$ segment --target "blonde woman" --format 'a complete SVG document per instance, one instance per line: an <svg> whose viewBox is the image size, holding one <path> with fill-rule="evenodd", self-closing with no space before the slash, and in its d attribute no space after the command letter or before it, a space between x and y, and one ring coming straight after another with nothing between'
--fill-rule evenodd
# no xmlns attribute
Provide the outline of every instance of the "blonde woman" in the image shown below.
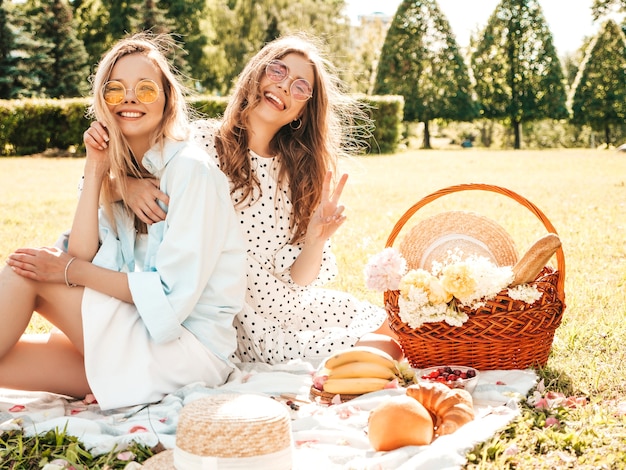
<svg viewBox="0 0 626 470"><path fill-rule="evenodd" d="M83 133L87 151L83 185L73 223L67 253L57 249L20 249L9 256L8 265L0 274L0 387L27 390L42 390L80 397L92 392L103 409L153 402L187 384L200 381L211 387L224 383L233 369L230 359L237 346L233 318L243 308L245 285L245 250L225 176L188 137L189 129L183 90L162 51L162 38L138 35L119 41L101 60L93 81L93 124ZM167 216L158 223L145 225L129 209L124 185L115 184L129 175L140 180L148 178L159 180L159 191L168 199ZM57 327L50 335L22 336L35 310Z"/></svg>

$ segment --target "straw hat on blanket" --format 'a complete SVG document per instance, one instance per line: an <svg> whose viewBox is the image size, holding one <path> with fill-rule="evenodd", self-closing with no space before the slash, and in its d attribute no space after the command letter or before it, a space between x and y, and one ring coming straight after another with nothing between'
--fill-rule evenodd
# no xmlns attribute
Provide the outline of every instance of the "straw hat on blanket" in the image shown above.
<svg viewBox="0 0 626 470"><path fill-rule="evenodd" d="M464 258L474 255L489 258L496 266L512 266L517 262L518 256L514 242L510 236L502 227L492 220L479 214L463 211L446 211L422 220L411 228L401 242L399 249L406 261L409 269L416 269L421 268L431 272L434 262L442 262L447 256L449 252L459 251L459 255Z"/></svg>
<svg viewBox="0 0 626 470"><path fill-rule="evenodd" d="M201 398L186 405L182 409L177 427L175 449L163 451L147 460L142 466L142 470L197 470L209 468L219 470L241 469L270 470L288 470L292 468L292 441L290 416L286 408L278 402L270 398L252 394L222 394Z"/></svg>

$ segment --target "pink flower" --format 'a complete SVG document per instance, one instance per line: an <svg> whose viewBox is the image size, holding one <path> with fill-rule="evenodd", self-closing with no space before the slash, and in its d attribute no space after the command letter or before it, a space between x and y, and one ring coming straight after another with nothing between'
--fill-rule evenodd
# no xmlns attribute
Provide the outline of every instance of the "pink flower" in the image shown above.
<svg viewBox="0 0 626 470"><path fill-rule="evenodd" d="M514 443L507 447L503 453L503 455L510 456L515 455L519 453L519 449L517 445Z"/></svg>
<svg viewBox="0 0 626 470"><path fill-rule="evenodd" d="M553 417L548 417L546 419L544 427L558 426L560 423L560 422L557 418Z"/></svg>
<svg viewBox="0 0 626 470"><path fill-rule="evenodd" d="M117 459L121 461L130 461L135 459L135 455L133 452L129 451L124 451L117 454Z"/></svg>
<svg viewBox="0 0 626 470"><path fill-rule="evenodd" d="M545 395L546 398L550 400L560 400L565 398L565 396L564 394L560 392L548 391Z"/></svg>
<svg viewBox="0 0 626 470"><path fill-rule="evenodd" d="M400 388L399 382L397 378L395 378L392 380L384 386L384 389L396 389Z"/></svg>
<svg viewBox="0 0 626 470"><path fill-rule="evenodd" d="M388 290L397 290L402 276L406 270L406 261L396 249L390 247L377 254L370 257L364 271L366 287L375 291L384 292Z"/></svg>
<svg viewBox="0 0 626 470"><path fill-rule="evenodd" d="M314 375L313 378L313 385L315 389L319 390L323 390L324 383L325 383L329 376L325 375Z"/></svg>
<svg viewBox="0 0 626 470"><path fill-rule="evenodd" d="M97 401L94 395L90 393L91 394L87 394L83 400L84 403L88 405L91 404L97 404Z"/></svg>
<svg viewBox="0 0 626 470"><path fill-rule="evenodd" d="M575 408L579 407L584 406L587 404L587 398L585 397L579 397L571 396L566 399L565 403L567 407L571 408Z"/></svg>
<svg viewBox="0 0 626 470"><path fill-rule="evenodd" d="M355 414L356 410L352 407L341 407L337 413L338 417L341 419L347 419L351 417Z"/></svg>

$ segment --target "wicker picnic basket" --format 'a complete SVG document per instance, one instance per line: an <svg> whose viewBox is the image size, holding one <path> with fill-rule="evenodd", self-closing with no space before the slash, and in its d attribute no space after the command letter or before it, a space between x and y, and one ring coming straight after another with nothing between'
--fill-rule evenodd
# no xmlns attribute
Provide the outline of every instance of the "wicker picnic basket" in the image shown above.
<svg viewBox="0 0 626 470"><path fill-rule="evenodd" d="M556 253L557 267L546 266L533 283L542 295L540 299L531 305L509 298L506 288L482 307L474 310L462 306L469 318L461 327L451 326L444 322L426 323L415 329L410 327L400 319L398 304L399 291L385 291L384 301L391 329L397 334L405 355L412 367L417 368L455 364L470 366L480 370L521 369L546 365L556 329L560 324L565 306L564 282L565 276L565 263L563 251L560 247ZM388 238L386 246L392 247L396 238L409 219L422 207L443 196L462 191L480 190L498 193L507 196L530 210L543 224L548 231L557 234L556 230L540 209L522 196L502 187L484 184L463 184L442 189L425 197L412 206L397 222Z"/></svg>

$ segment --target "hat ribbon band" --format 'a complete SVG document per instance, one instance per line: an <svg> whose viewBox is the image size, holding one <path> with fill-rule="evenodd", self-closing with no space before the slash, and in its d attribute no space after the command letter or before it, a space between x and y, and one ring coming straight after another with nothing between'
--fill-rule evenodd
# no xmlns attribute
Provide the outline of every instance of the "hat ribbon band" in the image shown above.
<svg viewBox="0 0 626 470"><path fill-rule="evenodd" d="M435 250L440 246L445 243L452 240L460 240L458 239L468 241L483 248L494 260L493 254L488 245L477 239L473 237L464 234L450 233L440 237L431 244L424 252L420 261L420 266L423 266L425 262L434 250Z"/></svg>
<svg viewBox="0 0 626 470"><path fill-rule="evenodd" d="M175 446L173 455L174 461L174 465L176 469L192 470L249 470L253 468L256 470L288 470L292 468L292 451L291 446L279 451L267 454L244 457L230 458L207 456L202 456L190 453Z"/></svg>

